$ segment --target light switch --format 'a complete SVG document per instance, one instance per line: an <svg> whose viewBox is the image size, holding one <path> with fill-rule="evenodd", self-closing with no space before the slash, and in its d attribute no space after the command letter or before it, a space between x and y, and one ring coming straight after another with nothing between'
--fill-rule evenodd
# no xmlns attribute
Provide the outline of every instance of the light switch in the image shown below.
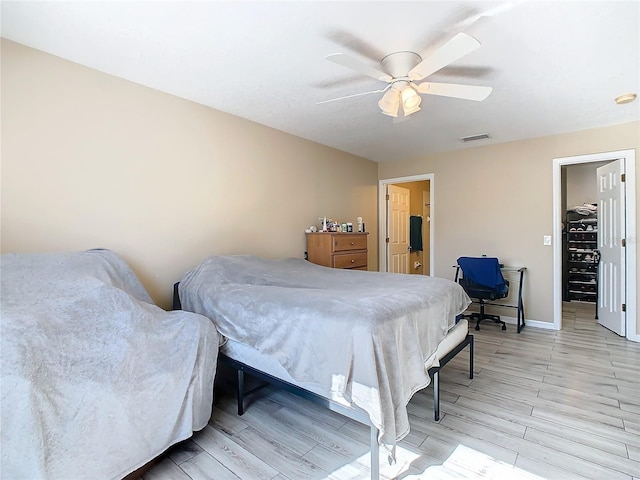
<svg viewBox="0 0 640 480"><path fill-rule="evenodd" d="M551 239L552 238L551 235L544 235L543 238L543 245L548 246L549 246L552 244Z"/></svg>

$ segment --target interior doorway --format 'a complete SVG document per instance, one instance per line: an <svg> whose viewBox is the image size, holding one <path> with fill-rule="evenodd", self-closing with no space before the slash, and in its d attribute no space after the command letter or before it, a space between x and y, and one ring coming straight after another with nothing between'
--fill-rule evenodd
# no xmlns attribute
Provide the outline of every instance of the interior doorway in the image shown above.
<svg viewBox="0 0 640 480"><path fill-rule="evenodd" d="M625 189L624 199L626 208L624 221L626 231L625 236L627 240L624 250L625 286L625 294L624 303L626 319L626 336L629 340L640 341L637 329L636 316L636 280L637 276L636 255L636 211L635 150L625 150L605 153L553 159L553 233L555 238L553 255L554 269L554 329L558 330L562 328L563 275L562 234L562 224L567 206L562 187L562 170L565 166L584 164L601 164L623 159L625 179L624 181Z"/></svg>
<svg viewBox="0 0 640 480"><path fill-rule="evenodd" d="M603 275L597 261L597 238L601 231L601 214L598 203L597 169L610 163L606 161L565 165L561 165L561 193L563 230L562 231L562 284L563 318L567 318L567 312L580 311L583 316L598 319L597 299L599 286L597 280Z"/></svg>
<svg viewBox="0 0 640 480"><path fill-rule="evenodd" d="M379 197L380 201L379 216L379 237L380 241L379 250L379 271L395 271L392 264L397 257L390 249L391 238L402 238L393 231L399 224L404 228L404 223L396 221L392 217L394 208L389 206L388 192L390 186L394 186L409 190L409 214L415 234L415 228L419 228L420 233L421 249L414 249L408 252L408 273L428 275L433 275L434 255L433 241L434 233L433 215L434 209L434 174L425 174L413 176L380 180L379 185ZM416 239L415 235L413 241L415 245Z"/></svg>

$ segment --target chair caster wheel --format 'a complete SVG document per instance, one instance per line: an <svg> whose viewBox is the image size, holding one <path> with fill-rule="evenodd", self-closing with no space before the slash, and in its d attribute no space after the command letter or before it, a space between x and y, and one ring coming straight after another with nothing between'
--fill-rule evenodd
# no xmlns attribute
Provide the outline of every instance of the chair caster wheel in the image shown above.
<svg viewBox="0 0 640 480"><path fill-rule="evenodd" d="M475 330L479 331L480 329L479 325L476 325L475 328Z"/></svg>
<svg viewBox="0 0 640 480"><path fill-rule="evenodd" d="M506 330L506 325L502 325L502 330Z"/></svg>

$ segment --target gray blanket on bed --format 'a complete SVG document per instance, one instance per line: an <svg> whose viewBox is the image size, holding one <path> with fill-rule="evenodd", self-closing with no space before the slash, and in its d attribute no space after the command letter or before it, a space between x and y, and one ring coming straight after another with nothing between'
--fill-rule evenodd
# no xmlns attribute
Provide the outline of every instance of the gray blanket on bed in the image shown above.
<svg viewBox="0 0 640 480"><path fill-rule="evenodd" d="M439 343L454 324L456 316L466 309L470 301L463 289L452 281L424 276L330 269L298 259L266 260L251 256L218 256L209 258L183 278L179 287L182 308L209 316L224 336L248 345L277 360L297 382L311 384L321 389L328 398L344 398L367 412L373 424L381 430L380 443L391 446L408 433L409 427L406 405L414 393L431 382L424 365L431 365Z"/></svg>
<svg viewBox="0 0 640 480"><path fill-rule="evenodd" d="M115 253L105 250L64 254L6 254L1 257L1 369L2 420L0 477L8 479L119 479L156 457L172 444L185 439L206 425L211 414L213 381L219 340L211 321L205 317L186 312L166 312L153 304L147 293L128 266Z"/></svg>

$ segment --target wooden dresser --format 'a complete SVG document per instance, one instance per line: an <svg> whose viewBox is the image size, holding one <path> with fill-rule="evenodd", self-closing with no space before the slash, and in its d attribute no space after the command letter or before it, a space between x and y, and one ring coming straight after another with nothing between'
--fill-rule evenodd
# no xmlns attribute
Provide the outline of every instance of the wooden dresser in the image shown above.
<svg viewBox="0 0 640 480"><path fill-rule="evenodd" d="M307 233L307 245L308 261L316 264L334 268L347 269L367 270L367 233L318 232L318 233Z"/></svg>

